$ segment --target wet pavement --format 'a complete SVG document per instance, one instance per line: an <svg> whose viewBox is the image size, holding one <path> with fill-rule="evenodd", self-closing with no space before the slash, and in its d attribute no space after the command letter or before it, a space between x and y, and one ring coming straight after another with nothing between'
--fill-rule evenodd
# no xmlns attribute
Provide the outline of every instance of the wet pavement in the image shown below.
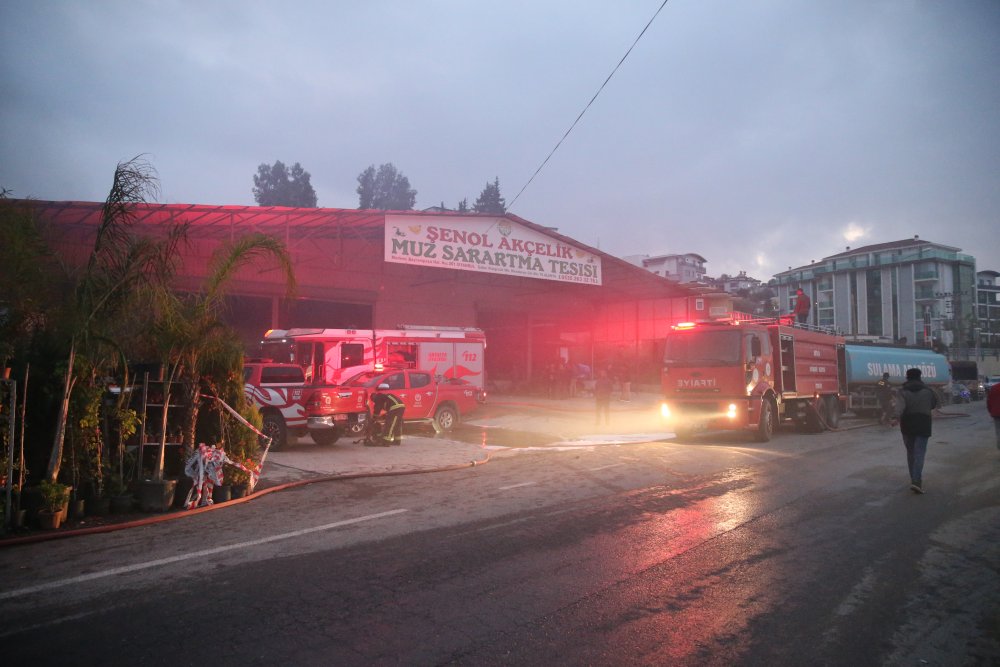
<svg viewBox="0 0 1000 667"><path fill-rule="evenodd" d="M402 473L481 464L495 457L542 449L548 450L673 439L673 433L664 430L658 414L659 395L633 392L631 401L613 400L609 424L596 424L593 398L584 396L575 398L553 399L525 396L495 396L486 404L470 415L450 433L438 434L427 424L409 424L404 429L403 445L396 447L366 447L350 438L343 438L331 446L316 446L309 437L292 438L283 450L269 453L263 469L259 489L317 477L388 473Z"/></svg>

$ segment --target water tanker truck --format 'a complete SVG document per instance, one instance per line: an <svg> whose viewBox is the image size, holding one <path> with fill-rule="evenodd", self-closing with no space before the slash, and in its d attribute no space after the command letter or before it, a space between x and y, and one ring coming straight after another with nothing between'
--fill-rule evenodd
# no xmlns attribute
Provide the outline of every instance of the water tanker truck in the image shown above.
<svg viewBox="0 0 1000 667"><path fill-rule="evenodd" d="M875 386L887 371L890 383L897 389L904 383L907 368L920 368L923 382L936 391L940 403L944 403L943 393L951 381L950 368L947 358L929 349L848 343L845 347L847 384L848 388L848 409L859 415L878 414L879 406Z"/></svg>

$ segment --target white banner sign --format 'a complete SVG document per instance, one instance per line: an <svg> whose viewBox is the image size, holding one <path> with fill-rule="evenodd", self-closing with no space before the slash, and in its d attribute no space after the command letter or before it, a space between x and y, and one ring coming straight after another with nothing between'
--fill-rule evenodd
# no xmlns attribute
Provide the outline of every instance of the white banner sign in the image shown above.
<svg viewBox="0 0 1000 667"><path fill-rule="evenodd" d="M437 217L397 215L387 215L385 226L385 261L399 263L474 271L595 285L602 285L600 256L559 241L505 218Z"/></svg>

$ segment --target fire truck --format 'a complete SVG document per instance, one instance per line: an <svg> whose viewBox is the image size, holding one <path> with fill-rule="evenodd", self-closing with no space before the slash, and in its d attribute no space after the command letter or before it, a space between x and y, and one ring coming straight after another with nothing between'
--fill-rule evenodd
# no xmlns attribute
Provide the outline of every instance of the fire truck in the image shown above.
<svg viewBox="0 0 1000 667"><path fill-rule="evenodd" d="M792 420L807 431L820 431L827 425L835 428L843 411L847 388L844 338L785 320L733 320L675 324L665 342L662 372L662 414L680 438L702 429L750 431L761 441L770 440L780 420Z"/></svg>
<svg viewBox="0 0 1000 667"><path fill-rule="evenodd" d="M327 329L268 330L261 342L259 356L245 364L245 393L249 400L261 410L265 431L273 440L272 448L279 449L285 445L288 434L302 436L307 433L305 407L310 396L319 388L339 385L362 373L377 368L415 369L429 373L431 377L457 384L471 385L485 401L485 383L484 360L486 343L483 331L473 328L406 326L391 330ZM362 425L352 421L351 430L360 429ZM279 377L295 381L281 382L274 379Z"/></svg>
<svg viewBox="0 0 1000 667"><path fill-rule="evenodd" d="M420 369L447 380L462 380L485 390L484 360L486 344L485 335L481 329L458 327L433 327L405 325L395 329L364 330L360 329L307 329L269 330L260 344L260 356L277 362L294 363L304 368L306 383L335 385L363 371L372 370L377 364L386 367Z"/></svg>

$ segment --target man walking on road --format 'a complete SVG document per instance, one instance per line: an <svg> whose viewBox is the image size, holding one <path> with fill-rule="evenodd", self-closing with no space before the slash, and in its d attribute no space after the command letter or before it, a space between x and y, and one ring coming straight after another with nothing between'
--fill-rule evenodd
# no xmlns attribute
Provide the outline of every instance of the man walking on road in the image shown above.
<svg viewBox="0 0 1000 667"><path fill-rule="evenodd" d="M995 428L996 440L996 447L1000 450L1000 383L994 383L987 394L987 408L990 415L992 416Z"/></svg>
<svg viewBox="0 0 1000 667"><path fill-rule="evenodd" d="M906 371L906 380L899 392L901 411L899 415L899 422L903 440L907 453L907 460L911 482L910 488L914 493L923 494L922 472L928 441L932 431L932 411L938 407L937 395L922 382L920 368L911 368Z"/></svg>

